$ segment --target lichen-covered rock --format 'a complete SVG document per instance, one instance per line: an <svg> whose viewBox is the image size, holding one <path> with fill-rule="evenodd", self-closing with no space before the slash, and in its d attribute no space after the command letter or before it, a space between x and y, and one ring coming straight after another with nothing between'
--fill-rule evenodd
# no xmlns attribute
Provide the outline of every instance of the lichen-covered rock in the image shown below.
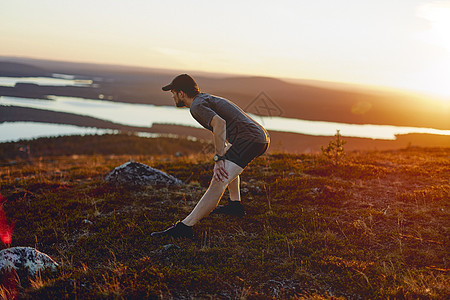
<svg viewBox="0 0 450 300"><path fill-rule="evenodd" d="M121 185L141 186L154 185L181 185L182 181L178 179L159 170L150 167L144 164L139 163L135 162L128 162L114 169L105 177L105 181L116 186Z"/></svg>
<svg viewBox="0 0 450 300"><path fill-rule="evenodd" d="M56 271L59 265L51 258L47 255L33 248L29 247L13 247L11 248L3 249L0 253L0 274L7 273L14 269L18 274L22 274L30 276L35 276L39 270L43 271L49 269L52 271Z"/></svg>

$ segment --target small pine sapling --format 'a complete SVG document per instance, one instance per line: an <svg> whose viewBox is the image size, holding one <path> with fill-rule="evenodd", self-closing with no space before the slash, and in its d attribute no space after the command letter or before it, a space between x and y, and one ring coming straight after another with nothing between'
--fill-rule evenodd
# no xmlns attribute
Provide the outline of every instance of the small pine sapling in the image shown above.
<svg viewBox="0 0 450 300"><path fill-rule="evenodd" d="M340 132L338 129L337 132L335 136L335 140L331 140L328 145L329 146L323 147L325 146L321 146L322 155L335 166L340 164L342 160L345 155L344 150L344 146L347 142L341 138Z"/></svg>

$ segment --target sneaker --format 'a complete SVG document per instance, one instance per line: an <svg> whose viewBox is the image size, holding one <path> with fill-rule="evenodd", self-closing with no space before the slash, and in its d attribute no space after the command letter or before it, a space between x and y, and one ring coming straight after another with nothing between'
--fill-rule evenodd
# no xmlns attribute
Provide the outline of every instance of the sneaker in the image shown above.
<svg viewBox="0 0 450 300"><path fill-rule="evenodd" d="M243 217L246 214L243 206L240 201L234 201L228 200L228 204L226 205L222 205L217 207L212 213L217 214L223 214L235 216L239 217Z"/></svg>
<svg viewBox="0 0 450 300"><path fill-rule="evenodd" d="M163 231L157 232L152 232L151 235L153 237L159 237L168 236L177 237L175 238L181 237L193 239L193 230L192 226L188 226L183 223L179 221L174 224L174 225Z"/></svg>

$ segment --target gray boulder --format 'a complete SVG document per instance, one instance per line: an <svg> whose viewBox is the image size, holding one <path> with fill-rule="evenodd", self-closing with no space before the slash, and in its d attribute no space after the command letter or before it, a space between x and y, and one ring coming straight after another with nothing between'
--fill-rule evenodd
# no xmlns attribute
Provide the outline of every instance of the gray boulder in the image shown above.
<svg viewBox="0 0 450 300"><path fill-rule="evenodd" d="M35 276L39 270L43 271L49 269L52 271L56 271L59 265L51 258L47 255L33 248L27 247L12 247L0 251L0 274L7 273L14 270L19 274L27 276Z"/></svg>
<svg viewBox="0 0 450 300"><path fill-rule="evenodd" d="M129 186L163 185L167 186L174 185L181 185L182 181L178 179L159 170L150 167L144 164L139 163L130 161L114 169L105 177L105 181L111 184L118 186L122 185Z"/></svg>

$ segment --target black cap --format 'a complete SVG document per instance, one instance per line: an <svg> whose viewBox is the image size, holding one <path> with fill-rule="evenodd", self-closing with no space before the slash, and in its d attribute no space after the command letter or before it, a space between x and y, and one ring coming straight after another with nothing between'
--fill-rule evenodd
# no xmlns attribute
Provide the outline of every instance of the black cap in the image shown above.
<svg viewBox="0 0 450 300"><path fill-rule="evenodd" d="M163 91L175 90L180 91L185 91L198 90L198 87L196 83L192 77L187 74L181 74L173 79L173 80L170 84L163 87L162 88Z"/></svg>

